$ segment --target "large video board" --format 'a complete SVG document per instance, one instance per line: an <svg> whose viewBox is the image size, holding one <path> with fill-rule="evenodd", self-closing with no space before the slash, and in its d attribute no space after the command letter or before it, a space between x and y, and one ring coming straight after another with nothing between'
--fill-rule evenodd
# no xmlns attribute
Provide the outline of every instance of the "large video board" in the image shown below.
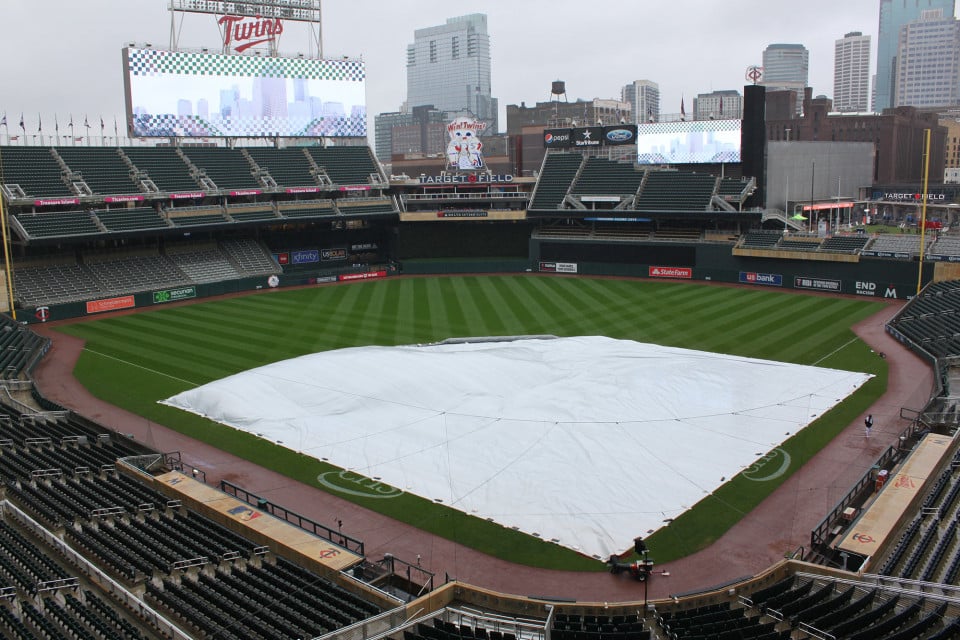
<svg viewBox="0 0 960 640"><path fill-rule="evenodd" d="M365 66L363 61L351 59L331 60L209 53L178 52L138 48L124 48L123 55L127 113L131 136L141 137L366 137Z"/></svg>
<svg viewBox="0 0 960 640"><path fill-rule="evenodd" d="M707 120L687 122L667 122L640 124L637 131L638 164L736 163L741 161L741 120Z"/></svg>

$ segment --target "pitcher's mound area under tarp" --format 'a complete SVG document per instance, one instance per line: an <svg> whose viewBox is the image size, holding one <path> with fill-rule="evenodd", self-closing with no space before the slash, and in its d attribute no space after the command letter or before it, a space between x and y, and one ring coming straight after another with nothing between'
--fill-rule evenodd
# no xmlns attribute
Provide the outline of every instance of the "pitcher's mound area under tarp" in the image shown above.
<svg viewBox="0 0 960 640"><path fill-rule="evenodd" d="M663 526L848 396L870 378L865 374L724 355L599 337L457 341L423 346L359 347L307 355L231 376L169 398L164 403L204 416L420 496L604 559L631 547L633 539Z"/></svg>

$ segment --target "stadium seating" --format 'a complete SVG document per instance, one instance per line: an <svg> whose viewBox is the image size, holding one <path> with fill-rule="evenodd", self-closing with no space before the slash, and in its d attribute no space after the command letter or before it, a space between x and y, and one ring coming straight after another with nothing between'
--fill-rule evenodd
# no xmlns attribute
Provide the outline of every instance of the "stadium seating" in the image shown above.
<svg viewBox="0 0 960 640"><path fill-rule="evenodd" d="M189 168L173 147L123 147L122 151L139 170L145 173L160 191L174 193L195 192L199 191L199 184L191 177Z"/></svg>
<svg viewBox="0 0 960 640"><path fill-rule="evenodd" d="M781 239L778 249L786 251L817 251L820 247L823 241L819 238L815 238L799 236L786 236Z"/></svg>
<svg viewBox="0 0 960 640"><path fill-rule="evenodd" d="M960 256L960 238L954 237L943 236L935 240L929 247L927 253L932 256L951 257L955 257Z"/></svg>
<svg viewBox="0 0 960 640"><path fill-rule="evenodd" d="M212 147L188 147L181 150L197 168L204 171L220 190L241 189L256 189L262 187L253 176L252 167L241 151L237 149Z"/></svg>
<svg viewBox="0 0 960 640"><path fill-rule="evenodd" d="M41 238L68 237L98 234L103 232L91 214L85 211L68 211L66 212L36 213L21 213L15 216L15 220L23 230L27 238Z"/></svg>
<svg viewBox="0 0 960 640"><path fill-rule="evenodd" d="M529 208L537 210L555 210L561 208L564 199L568 192L584 161L583 156L578 153L549 153L546 157Z"/></svg>
<svg viewBox="0 0 960 640"><path fill-rule="evenodd" d="M720 180L717 190L717 195L729 200L740 202L744 200L747 194L745 192L750 183L748 180L725 177Z"/></svg>
<svg viewBox="0 0 960 640"><path fill-rule="evenodd" d="M18 185L28 197L54 197L77 196L62 179L63 169L58 163L50 147L8 146L2 149L3 157L4 185Z"/></svg>
<svg viewBox="0 0 960 640"><path fill-rule="evenodd" d="M716 188L717 178L707 174L702 174L671 171L649 171L633 208L640 211L699 211L708 209Z"/></svg>
<svg viewBox="0 0 960 640"><path fill-rule="evenodd" d="M340 214L345 215L391 214L396 214L397 212L392 200L388 199L378 200L365 200L360 202L354 203L348 200L341 199L336 202L336 207Z"/></svg>
<svg viewBox="0 0 960 640"><path fill-rule="evenodd" d="M869 239L865 236L839 236L835 235L825 239L820 246L819 250L823 252L850 253L857 253L864 248Z"/></svg>
<svg viewBox="0 0 960 640"><path fill-rule="evenodd" d="M278 209L282 217L287 218L307 218L335 215L337 212L334 208L332 200L324 199L320 200L298 201L286 203L279 203Z"/></svg>
<svg viewBox="0 0 960 640"><path fill-rule="evenodd" d="M139 255L99 261L87 260L86 266L105 292L122 293L152 290L175 286L182 286L190 283L186 275L164 256L156 255Z"/></svg>
<svg viewBox="0 0 960 640"><path fill-rule="evenodd" d="M276 219L277 217L272 205L254 204L249 205L244 205L228 206L226 212L228 217L235 222L249 222L262 221Z"/></svg>
<svg viewBox="0 0 960 640"><path fill-rule="evenodd" d="M868 251L876 254L903 254L907 257L912 257L919 254L920 246L920 238L918 235L902 234L882 234L875 237L865 246L864 251Z"/></svg>
<svg viewBox="0 0 960 640"><path fill-rule="evenodd" d="M170 228L168 222L151 207L137 207L135 208L121 208L105 210L96 210L92 212L103 227L109 232L139 231Z"/></svg>
<svg viewBox="0 0 960 640"><path fill-rule="evenodd" d="M277 184L286 187L309 186L317 186L318 182L311 172L311 166L306 154L302 148L294 148L280 149L257 147L251 147L246 151L258 166L267 171Z"/></svg>
<svg viewBox="0 0 960 640"><path fill-rule="evenodd" d="M204 283L238 279L241 275L233 265L226 254L222 252L214 244L210 246L198 246L194 249L189 245L182 247L168 247L166 254L177 268L186 275L194 283Z"/></svg>
<svg viewBox="0 0 960 640"><path fill-rule="evenodd" d="M740 245L742 248L755 249L775 249L783 236L782 232L777 231L773 232L769 231L750 231L743 235Z"/></svg>
<svg viewBox="0 0 960 640"><path fill-rule="evenodd" d="M56 147L56 151L72 172L79 172L87 185L95 194L104 195L137 194L141 191L131 178L131 168L124 161L116 147Z"/></svg>
<svg viewBox="0 0 960 640"><path fill-rule="evenodd" d="M369 146L348 146L338 147L331 147L306 147L317 166L322 169L334 185L340 186L359 185L371 185L371 174L379 176L380 172Z"/></svg>
<svg viewBox="0 0 960 640"><path fill-rule="evenodd" d="M273 259L268 251L254 240L250 239L221 240L220 247L239 269L246 275L258 275L276 273L280 272L279 266Z"/></svg>
<svg viewBox="0 0 960 640"><path fill-rule="evenodd" d="M598 157L588 157L585 162L578 178L569 191L577 195L611 195L634 196L637 192L644 177L644 172L637 169L633 163L617 162Z"/></svg>

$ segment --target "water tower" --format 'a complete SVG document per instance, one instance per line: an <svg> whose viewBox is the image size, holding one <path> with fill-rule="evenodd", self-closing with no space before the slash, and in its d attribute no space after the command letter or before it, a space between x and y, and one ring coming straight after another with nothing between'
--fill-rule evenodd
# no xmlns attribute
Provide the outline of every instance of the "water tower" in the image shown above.
<svg viewBox="0 0 960 640"><path fill-rule="evenodd" d="M561 95L565 103L568 101L566 96L565 81L559 80L554 80L551 85L551 90L550 101L559 101Z"/></svg>

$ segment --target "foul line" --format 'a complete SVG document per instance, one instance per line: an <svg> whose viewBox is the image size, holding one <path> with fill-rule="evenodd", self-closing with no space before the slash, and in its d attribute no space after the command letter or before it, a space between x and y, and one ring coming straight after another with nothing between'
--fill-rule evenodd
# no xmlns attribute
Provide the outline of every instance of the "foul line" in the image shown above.
<svg viewBox="0 0 960 640"><path fill-rule="evenodd" d="M823 361L834 355L846 347L855 342L860 338L854 337L847 342L831 352L814 362L811 366L817 366Z"/></svg>
<svg viewBox="0 0 960 640"><path fill-rule="evenodd" d="M151 373L191 385L194 387L200 386L198 383L173 376L169 374L152 369L106 354L95 351L90 349L84 348L84 351L109 359L113 360L132 367L138 368Z"/></svg>

